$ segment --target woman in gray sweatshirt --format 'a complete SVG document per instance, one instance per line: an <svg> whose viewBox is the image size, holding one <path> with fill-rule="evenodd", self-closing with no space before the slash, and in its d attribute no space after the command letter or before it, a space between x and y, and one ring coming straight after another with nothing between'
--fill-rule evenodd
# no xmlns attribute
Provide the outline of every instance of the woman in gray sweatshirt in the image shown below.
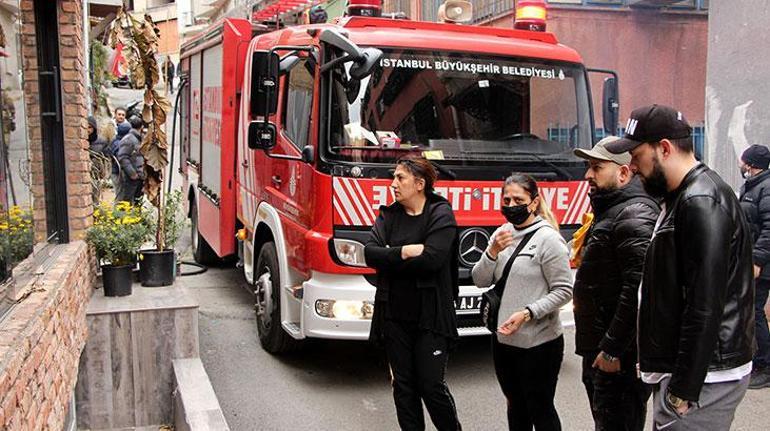
<svg viewBox="0 0 770 431"><path fill-rule="evenodd" d="M513 174L504 181L501 211L508 221L493 233L489 247L472 271L473 280L478 287L490 287L501 277L506 264L524 236L531 232L535 232L515 259L505 284L498 316L498 331L493 336L492 349L497 379L506 398L509 429L514 430L561 430L561 424L553 403L564 347L559 311L572 297L572 274L569 264L568 247L558 231L558 227L538 191L537 185L533 178L525 174Z"/></svg>

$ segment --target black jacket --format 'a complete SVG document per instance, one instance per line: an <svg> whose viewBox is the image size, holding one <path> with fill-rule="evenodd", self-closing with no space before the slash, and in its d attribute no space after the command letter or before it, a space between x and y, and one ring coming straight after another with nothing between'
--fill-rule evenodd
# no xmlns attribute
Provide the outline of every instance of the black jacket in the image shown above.
<svg viewBox="0 0 770 431"><path fill-rule="evenodd" d="M420 328L454 339L458 336L454 302L458 293L458 253L457 226L451 206L443 197L430 193L424 209L429 217L423 243L424 250L421 256L405 260L401 259L401 247L388 247L393 212L405 210L398 202L382 207L365 246L365 257L367 265L377 270L377 276L374 312L369 339L380 345L382 341L385 315L384 307L398 305L387 304L392 277L397 273L401 275L409 274L414 276L419 290L422 307L419 323Z"/></svg>
<svg viewBox="0 0 770 431"><path fill-rule="evenodd" d="M697 402L707 372L736 368L752 361L754 340L754 291L751 253L752 241L750 229L734 192L718 175L703 164L699 164L686 175L679 187L665 198L665 214L648 249L644 270L639 317L639 349L641 371L673 373L669 388L675 396Z"/></svg>
<svg viewBox="0 0 770 431"><path fill-rule="evenodd" d="M753 263L763 268L759 278L770 281L770 169L759 174L746 180L740 191L740 204L745 213L752 233L753 247Z"/></svg>
<svg viewBox="0 0 770 431"><path fill-rule="evenodd" d="M622 365L636 366L636 332L639 284L641 279L645 255L660 209L657 203L645 193L637 177L623 188L607 193L597 193L592 196L591 202L595 217L584 247L582 261L576 275L573 300L576 329L576 352L581 355L594 355L600 350L616 357L631 358Z"/></svg>

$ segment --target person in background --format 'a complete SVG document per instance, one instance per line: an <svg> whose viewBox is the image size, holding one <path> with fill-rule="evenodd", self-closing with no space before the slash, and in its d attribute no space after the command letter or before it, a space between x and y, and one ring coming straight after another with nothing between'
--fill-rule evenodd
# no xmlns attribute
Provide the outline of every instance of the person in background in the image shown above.
<svg viewBox="0 0 770 431"><path fill-rule="evenodd" d="M753 359L753 367L750 379L749 389L757 389L770 387L770 333L765 308L770 288L770 172L767 168L770 164L770 151L767 147L760 145L753 145L743 152L739 166L745 182L740 191L740 204L746 215L752 233L753 243L753 254L755 286L755 334L757 345L757 350Z"/></svg>
<svg viewBox="0 0 770 431"><path fill-rule="evenodd" d="M122 107L119 107L115 109L114 114L114 123L116 127L120 127L120 124L126 123L126 109Z"/></svg>
<svg viewBox="0 0 770 431"><path fill-rule="evenodd" d="M127 135L120 141L117 158L121 168L120 183L121 181L120 192L117 196L117 201L125 201L140 204L143 193L143 188L145 176L144 167L144 158L139 150L142 139L141 131L144 125L142 119L138 117L132 117L128 120L132 128Z"/></svg>
<svg viewBox="0 0 770 431"><path fill-rule="evenodd" d="M680 111L663 105L652 105L635 109L629 117L624 138L606 145L607 150L613 154L632 153L631 169L639 175L648 194L662 200L662 211L646 254L641 287L638 327L639 364L642 380L652 386L654 429L681 430L729 430L732 423L736 408L746 394L754 350L754 297L751 230L735 193L717 174L695 158L691 128Z"/></svg>
<svg viewBox="0 0 770 431"><path fill-rule="evenodd" d="M101 128L99 128L95 117L89 115L88 120L88 133L89 149L93 152L104 155L109 155L110 144L115 134L115 128L110 121L103 123Z"/></svg>
<svg viewBox="0 0 770 431"><path fill-rule="evenodd" d="M569 302L572 296L572 273L570 268L568 248L548 207L540 195L535 180L527 174L514 173L504 181L501 211L507 222L498 228L491 237L489 246L472 270L472 277L476 285L482 288L491 286L501 278L509 259L514 259L502 294L498 317L498 329L492 340L492 353L497 378L507 402L508 426L510 430L533 430L542 431L561 430L561 423L554 404L554 399L558 377L563 357L564 341L559 315L561 307ZM517 256L511 256L523 240L528 240Z"/></svg>
<svg viewBox="0 0 770 431"><path fill-rule="evenodd" d="M309 11L309 24L316 24L323 23L327 22L328 18L327 12L319 5L312 7Z"/></svg>
<svg viewBox="0 0 770 431"><path fill-rule="evenodd" d="M175 66L170 57L167 58L164 64L164 69L166 80L167 85L170 93L174 92L173 82L175 74Z"/></svg>
<svg viewBox="0 0 770 431"><path fill-rule="evenodd" d="M375 344L384 346L391 370L394 399L399 426L404 430L424 430L423 401L435 427L439 430L454 431L461 429L454 401L445 380L449 351L458 336L454 301L458 293L458 255L457 226L451 206L446 199L433 192L433 185L437 178L436 168L423 157L407 156L397 161L391 186L396 201L388 206L382 206L364 248L365 263L377 271L376 291L370 338Z"/></svg>
<svg viewBox="0 0 770 431"><path fill-rule="evenodd" d="M644 428L647 401L651 393L649 387L638 378L636 371L637 356L636 329L639 287L645 254L660 210L656 201L646 194L639 179L630 170L631 154L611 154L604 147L621 138L610 136L601 140L591 150L575 149L575 155L587 160L589 164L585 177L590 186L591 205L594 215L582 251L581 262L576 275L573 301L576 331L575 337L576 353L583 358L582 379L588 395L596 431L640 431Z"/></svg>
<svg viewBox="0 0 770 431"><path fill-rule="evenodd" d="M112 170L111 174L113 189L116 199L120 194L122 184L121 175L121 169L120 164L117 158L121 140L131 131L131 126L126 120L117 126L116 135L110 144L109 155L112 161Z"/></svg>

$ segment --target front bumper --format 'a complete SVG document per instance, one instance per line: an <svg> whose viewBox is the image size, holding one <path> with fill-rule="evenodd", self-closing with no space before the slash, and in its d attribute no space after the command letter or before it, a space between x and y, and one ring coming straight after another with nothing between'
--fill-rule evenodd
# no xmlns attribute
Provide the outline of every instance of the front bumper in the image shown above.
<svg viewBox="0 0 770 431"><path fill-rule="evenodd" d="M343 275L319 273L313 273L311 279L303 283L300 330L303 337L351 340L368 340L371 321L367 319L346 320L320 316L315 309L316 301L323 300L374 301L375 288L361 275ZM489 331L482 325L480 314L476 308L468 310L458 310L458 332L462 336L490 335ZM460 286L460 297L475 298L481 295L487 289L481 289L474 286Z"/></svg>

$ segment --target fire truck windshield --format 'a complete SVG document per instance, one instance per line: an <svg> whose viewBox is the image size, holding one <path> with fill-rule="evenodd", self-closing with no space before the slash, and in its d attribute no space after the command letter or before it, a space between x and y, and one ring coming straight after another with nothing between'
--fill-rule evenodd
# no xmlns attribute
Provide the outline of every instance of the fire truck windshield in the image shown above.
<svg viewBox="0 0 770 431"><path fill-rule="evenodd" d="M373 73L359 82L349 77L350 63L339 65L328 74L325 87L330 99L329 119L326 138L326 157L334 160L364 163L392 163L407 152L421 152L427 157L452 165L472 165L509 164L513 162L538 162L553 165L578 162L573 153L574 148L590 148L592 137L588 92L583 68L576 64L481 56L472 54L402 50L386 50Z"/></svg>

